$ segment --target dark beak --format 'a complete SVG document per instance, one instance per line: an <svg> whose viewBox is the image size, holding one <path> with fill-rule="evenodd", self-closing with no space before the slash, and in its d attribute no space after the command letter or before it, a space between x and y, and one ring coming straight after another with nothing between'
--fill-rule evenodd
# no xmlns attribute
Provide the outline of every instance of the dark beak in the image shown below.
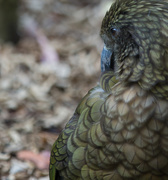
<svg viewBox="0 0 168 180"><path fill-rule="evenodd" d="M113 55L112 51L107 49L105 45L104 47L101 55L101 70L102 72L112 70L114 70L114 62L112 62L112 53Z"/></svg>

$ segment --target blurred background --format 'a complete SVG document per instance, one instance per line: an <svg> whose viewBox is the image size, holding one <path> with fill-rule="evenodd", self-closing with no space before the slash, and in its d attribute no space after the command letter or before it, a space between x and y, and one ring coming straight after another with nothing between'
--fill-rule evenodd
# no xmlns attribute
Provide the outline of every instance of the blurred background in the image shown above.
<svg viewBox="0 0 168 180"><path fill-rule="evenodd" d="M77 105L81 99L88 91L91 88L97 84L100 74L100 55L103 47L103 43L99 36L101 22L105 13L110 6L113 0L70 0L0 0L0 179L5 180L49 180L48 171L50 151L52 146L62 129L73 113Z"/></svg>

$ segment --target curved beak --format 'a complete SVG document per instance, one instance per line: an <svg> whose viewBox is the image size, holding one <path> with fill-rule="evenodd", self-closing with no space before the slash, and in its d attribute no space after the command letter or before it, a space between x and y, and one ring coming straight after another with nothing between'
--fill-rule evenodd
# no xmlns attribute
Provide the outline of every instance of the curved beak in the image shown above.
<svg viewBox="0 0 168 180"><path fill-rule="evenodd" d="M104 47L102 51L101 58L101 70L102 72L110 70L113 70L113 62L111 62L111 58L113 53L112 52L112 51L107 49L105 45L104 46Z"/></svg>

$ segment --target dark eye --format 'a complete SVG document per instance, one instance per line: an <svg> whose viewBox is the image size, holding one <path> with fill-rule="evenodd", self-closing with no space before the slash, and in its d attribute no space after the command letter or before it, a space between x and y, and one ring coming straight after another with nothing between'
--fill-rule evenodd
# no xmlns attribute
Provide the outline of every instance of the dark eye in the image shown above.
<svg viewBox="0 0 168 180"><path fill-rule="evenodd" d="M111 28L111 32L112 36L116 36L117 32L117 29L115 28Z"/></svg>

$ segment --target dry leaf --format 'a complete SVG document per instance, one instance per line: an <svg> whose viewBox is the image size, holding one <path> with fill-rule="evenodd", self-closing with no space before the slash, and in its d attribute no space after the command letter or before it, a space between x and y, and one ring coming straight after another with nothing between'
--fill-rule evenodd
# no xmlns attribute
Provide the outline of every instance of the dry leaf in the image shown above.
<svg viewBox="0 0 168 180"><path fill-rule="evenodd" d="M50 153L47 151L42 152L39 154L35 153L31 151L21 151L17 153L17 158L21 160L30 161L34 163L37 168L42 170L43 169L48 169L49 165L49 163Z"/></svg>

